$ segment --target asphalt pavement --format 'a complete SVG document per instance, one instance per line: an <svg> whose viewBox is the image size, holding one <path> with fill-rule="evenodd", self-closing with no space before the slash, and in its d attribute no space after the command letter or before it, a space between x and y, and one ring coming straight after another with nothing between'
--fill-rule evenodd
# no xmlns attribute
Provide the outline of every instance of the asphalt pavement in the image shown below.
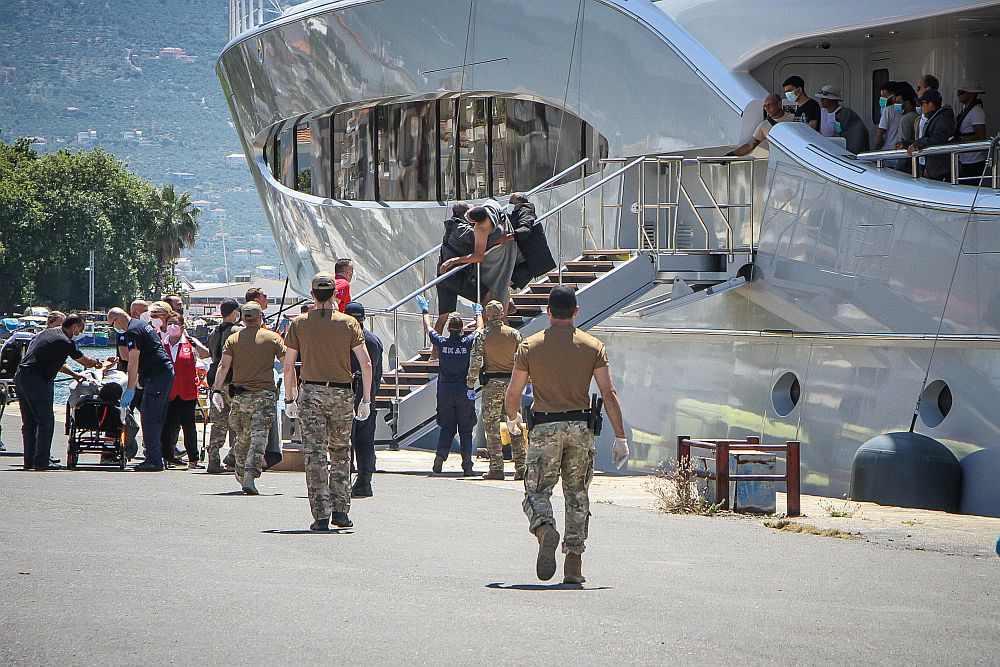
<svg viewBox="0 0 1000 667"><path fill-rule="evenodd" d="M1000 559L888 548L871 542L779 533L756 522L659 514L649 509L594 502L582 588L565 586L540 582L534 578L535 540L528 532L515 482L486 484L414 470L375 475L375 498L354 501L352 529L326 534L308 533L310 517L302 473L264 473L259 497L242 496L234 478L184 470L150 474L104 470L21 472L19 457L0 456L0 505L3 509L3 537L0 541L0 665L285 664L556 664L927 663L996 664L1000 613ZM8 450L18 451L13 432L5 431Z"/></svg>

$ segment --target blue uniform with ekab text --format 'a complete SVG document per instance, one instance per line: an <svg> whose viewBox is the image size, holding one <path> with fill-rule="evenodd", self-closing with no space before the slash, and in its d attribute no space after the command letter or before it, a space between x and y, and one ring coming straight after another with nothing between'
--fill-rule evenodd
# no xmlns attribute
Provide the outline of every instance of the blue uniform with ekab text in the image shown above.
<svg viewBox="0 0 1000 667"><path fill-rule="evenodd" d="M459 435L463 469L470 472L472 468L472 449L473 431L476 425L475 400L469 399L466 381L470 360L472 344L475 337L475 333L464 336L456 334L446 337L442 336L431 330L429 335L439 354L439 372L437 382L437 421L440 431L437 449L437 457L446 460L457 431Z"/></svg>

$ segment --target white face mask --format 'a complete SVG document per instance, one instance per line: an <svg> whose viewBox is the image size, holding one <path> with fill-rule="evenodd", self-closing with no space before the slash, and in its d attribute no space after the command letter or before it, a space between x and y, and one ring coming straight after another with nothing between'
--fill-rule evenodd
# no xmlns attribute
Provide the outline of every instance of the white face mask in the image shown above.
<svg viewBox="0 0 1000 667"><path fill-rule="evenodd" d="M161 322L163 321L158 318L152 318L149 322L154 329L159 330L161 327L163 323Z"/></svg>
<svg viewBox="0 0 1000 667"><path fill-rule="evenodd" d="M797 94L793 91L787 91L789 92L785 92L785 96L788 101L791 102L796 102L797 98Z"/></svg>
<svg viewBox="0 0 1000 667"><path fill-rule="evenodd" d="M148 323L151 321L151 317L150 312L146 311L142 313L141 313L139 317L139 319L143 322Z"/></svg>

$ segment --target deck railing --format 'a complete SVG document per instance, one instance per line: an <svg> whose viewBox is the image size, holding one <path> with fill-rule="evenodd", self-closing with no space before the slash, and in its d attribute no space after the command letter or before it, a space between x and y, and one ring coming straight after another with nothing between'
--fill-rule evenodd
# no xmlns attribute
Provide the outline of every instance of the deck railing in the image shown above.
<svg viewBox="0 0 1000 667"><path fill-rule="evenodd" d="M232 39L245 32L280 17L285 9L290 3L279 0L229 0L229 38Z"/></svg>
<svg viewBox="0 0 1000 667"><path fill-rule="evenodd" d="M982 180L985 187L998 188L997 154L996 140L932 146L917 151L912 155L905 149L879 151L857 154L857 160L875 163L876 168L881 169L885 168L887 161L892 169L898 162L909 161L910 165L909 172L914 179L921 176L919 160L927 157L948 156L950 165L948 182L955 184L967 184L976 185ZM985 173L964 176L960 175L959 156L973 153L988 153Z"/></svg>

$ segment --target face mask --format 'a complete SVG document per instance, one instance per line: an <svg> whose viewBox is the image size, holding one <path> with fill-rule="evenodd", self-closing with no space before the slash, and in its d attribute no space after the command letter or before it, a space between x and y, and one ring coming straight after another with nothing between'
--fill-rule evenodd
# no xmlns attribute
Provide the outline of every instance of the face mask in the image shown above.
<svg viewBox="0 0 1000 667"><path fill-rule="evenodd" d="M834 124L834 130L837 134L841 133L842 129L841 123L839 121L835 121Z"/></svg>
<svg viewBox="0 0 1000 667"><path fill-rule="evenodd" d="M514 210L516 205L509 203L502 209L502 212L509 216Z"/></svg>
<svg viewBox="0 0 1000 667"><path fill-rule="evenodd" d="M898 113L902 113L903 111L903 104L901 103L896 103L893 105L893 109Z"/></svg>
<svg viewBox="0 0 1000 667"><path fill-rule="evenodd" d="M147 311L140 314L139 318L142 322L149 323L150 323L151 319L151 314Z"/></svg>
<svg viewBox="0 0 1000 667"><path fill-rule="evenodd" d="M180 335L182 331L180 325L172 324L167 326L168 335L175 337Z"/></svg>
<svg viewBox="0 0 1000 667"><path fill-rule="evenodd" d="M785 96L787 100L791 102L795 102L797 100L797 96L795 92L794 91L790 91L785 93Z"/></svg>
<svg viewBox="0 0 1000 667"><path fill-rule="evenodd" d="M888 103L888 98L882 97L880 97L879 102L880 109L884 109L887 107Z"/></svg>
<svg viewBox="0 0 1000 667"><path fill-rule="evenodd" d="M161 322L163 321L158 318L152 318L149 322L154 329L159 330L161 327L163 323Z"/></svg>

